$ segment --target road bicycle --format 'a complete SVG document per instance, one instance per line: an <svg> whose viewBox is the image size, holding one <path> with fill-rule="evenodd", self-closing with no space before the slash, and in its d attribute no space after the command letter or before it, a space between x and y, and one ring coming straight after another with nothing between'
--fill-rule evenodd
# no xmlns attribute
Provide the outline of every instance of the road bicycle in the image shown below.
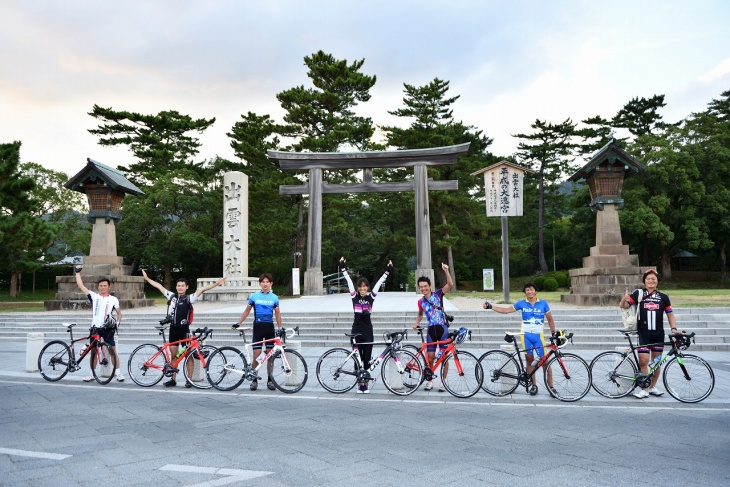
<svg viewBox="0 0 730 487"><path fill-rule="evenodd" d="M663 383L668 393L678 401L686 403L700 402L709 396L714 388L715 380L713 369L706 361L699 357L684 352L694 340L695 333L686 334L682 333L669 334L669 342L634 347L630 336L639 332L619 330L629 342L629 348L625 352L611 351L604 352L595 357L590 365L593 376L593 389L603 396L611 398L623 397L631 393L636 387L649 388L653 376L664 363ZM657 361L651 361L648 374L641 373L638 365L637 348L656 346L659 345L670 346L671 350Z"/></svg>
<svg viewBox="0 0 730 487"><path fill-rule="evenodd" d="M423 370L415 355L401 347L401 342L406 336L406 330L383 334L384 342L357 343L356 339L361 333L345 333L350 340L351 350L343 348L334 348L326 351L320 358L317 364L316 371L317 379L324 389L330 392L338 394L348 392L358 383L367 383L376 380L374 373L377 367L381 364L381 379L386 388L392 393L402 396L411 394L421 382ZM359 350L358 345L385 345L383 351L366 365L362 361ZM413 364L407 368L408 363Z"/></svg>
<svg viewBox="0 0 730 487"><path fill-rule="evenodd" d="M73 328L76 324L62 323L70 335L70 340L68 344L61 340L55 340L50 342L43 347L38 358L38 366L40 373L44 379L53 382L60 380L69 372L75 372L80 370L80 364L86 356L90 355L92 375L99 384L107 384L112 380L116 366L116 357L109 344L104 341L100 334L101 329L94 326L90 327L88 336L76 339L73 338ZM79 355L76 359L75 343L89 341Z"/></svg>
<svg viewBox="0 0 730 487"><path fill-rule="evenodd" d="M207 328L197 328L189 338L173 342L167 342L165 332L170 322L168 318L154 326L162 337L163 343L162 347L149 343L138 346L131 354L128 361L128 371L130 376L135 383L144 387L151 387L161 381L163 377L170 377L179 372L179 366L182 362L182 369L185 379L194 387L200 389L207 389L211 386L205 379L195 375L195 368L202 372L206 365L206 359L217 349L213 346L201 344L214 332ZM176 357L172 357L170 346L178 345L178 353ZM189 361L193 361L191 366Z"/></svg>
<svg viewBox="0 0 730 487"><path fill-rule="evenodd" d="M305 359L297 352L286 348L286 339L299 334L299 326L288 329L282 328L276 329L275 338L251 343L247 342L245 331L250 328L242 328L238 331L244 342L244 353L237 348L228 346L220 348L210 356L206 368L206 376L209 383L218 390L228 391L238 388L245 380L256 381L263 379L259 375L259 370L271 360L271 365L266 367L271 381L278 390L285 393L295 393L301 390L307 382L308 370ZM252 362L251 348L255 345L260 345L273 343L273 347L258 356L255 366Z"/></svg>
<svg viewBox="0 0 730 487"><path fill-rule="evenodd" d="M412 345L403 345L406 349L416 356L423 370L422 379L413 389L418 388L423 381L431 381L438 376L433 372L438 369L444 387L448 392L456 397L463 398L471 397L478 392L482 384L483 376L483 371L478 359L472 353L456 349L456 345L463 343L467 336L471 341L471 331L465 328L448 332L448 339L427 343L424 336L424 329L419 325L416 329L421 339L422 344L420 348ZM427 357L427 349L428 345L437 346L435 361L431 367ZM440 345L447 344L446 350L441 350ZM409 362L408 367L414 365ZM448 369L448 374L444 373Z"/></svg>
<svg viewBox="0 0 730 487"><path fill-rule="evenodd" d="M479 360L484 370L485 376L482 387L488 393L494 396L505 396L513 393L519 385L524 386L529 395L537 395L538 387L532 384L532 378L545 364L547 368L544 378L546 388L553 397L566 402L574 402L584 397L590 389L592 381L590 369L587 363L580 356L570 353L566 353L561 350L570 340L572 344L573 333L566 333L563 329L549 335L550 344L544 347L547 351L539 360L535 354L532 372L528 373L523 360L523 353L534 351L535 347L524 351L519 348L519 333L506 332L504 340L508 343L514 343L515 351L511 353L501 350L492 350L482 355ZM549 382L551 377L553 382L552 387Z"/></svg>

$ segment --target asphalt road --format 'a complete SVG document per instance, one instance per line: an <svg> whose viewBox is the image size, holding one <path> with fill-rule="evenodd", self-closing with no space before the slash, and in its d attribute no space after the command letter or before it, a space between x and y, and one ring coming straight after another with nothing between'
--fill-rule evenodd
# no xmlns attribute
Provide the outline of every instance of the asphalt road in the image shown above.
<svg viewBox="0 0 730 487"><path fill-rule="evenodd" d="M633 399L599 400L593 392L579 403L560 403L542 394L531 398L523 392L513 400L490 397L482 393L464 401L442 394L419 391L405 399L385 393L333 395L319 388L310 363L310 381L306 389L293 396L261 389L254 393L245 388L227 392L137 387L134 383L86 384L71 376L52 384L33 374L0 374L0 484L7 486L63 486L67 485L142 486L150 485L211 486L215 485L256 486L484 485L611 486L661 485L730 486L730 406L727 401L689 405L662 398L653 402Z"/></svg>

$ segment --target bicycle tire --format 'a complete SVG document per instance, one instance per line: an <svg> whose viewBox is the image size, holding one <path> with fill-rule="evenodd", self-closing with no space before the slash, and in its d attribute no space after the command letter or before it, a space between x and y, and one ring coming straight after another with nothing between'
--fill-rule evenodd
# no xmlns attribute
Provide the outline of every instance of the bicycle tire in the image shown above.
<svg viewBox="0 0 730 487"><path fill-rule="evenodd" d="M668 393L678 401L686 403L696 403L702 401L710 395L714 388L715 382L715 378L713 370L709 364L704 360L697 356L684 353L682 357L676 356L670 360L664 368L663 377L663 383ZM689 380L685 375L685 370L689 376Z"/></svg>
<svg viewBox="0 0 730 487"><path fill-rule="evenodd" d="M554 355L547 363L547 370L544 376L545 385L549 393L558 399L564 402L574 402L579 400L585 396L591 388L591 374L589 366L580 356L570 353L562 353L559 355ZM553 386L551 390L548 381L548 371L552 373Z"/></svg>
<svg viewBox="0 0 730 487"><path fill-rule="evenodd" d="M99 384L104 385L108 384L114 377L117 368L116 357L113 351L108 343L99 343L94 346L89 354L90 364L94 364L91 368L93 377Z"/></svg>
<svg viewBox="0 0 730 487"><path fill-rule="evenodd" d="M635 388L637 383L635 378L638 370L630 355L626 355L616 351L607 351L596 356L591 362L589 367L590 369L593 389L599 394L608 398L619 398L624 397L631 393Z"/></svg>
<svg viewBox="0 0 730 487"><path fill-rule="evenodd" d="M49 381L54 382L60 380L67 374L69 370L71 354L69 346L65 342L58 340L54 340L44 346L38 356L38 369L43 378Z"/></svg>
<svg viewBox="0 0 730 487"><path fill-rule="evenodd" d="M386 388L392 393L401 396L405 396L413 393L422 382L423 370L417 356L408 350L402 349L394 350L383 360L381 367L381 378ZM398 364L402 368L403 372L398 371Z"/></svg>
<svg viewBox="0 0 730 487"><path fill-rule="evenodd" d="M128 362L128 372L131 379L138 385L144 387L150 387L155 385L161 381L164 375L163 371L166 361L164 353L160 353L160 347L153 344L144 344L137 347L130 355Z"/></svg>
<svg viewBox="0 0 730 487"><path fill-rule="evenodd" d="M308 376L308 370L306 362L302 355L296 351L285 349L282 353L276 354L270 359L273 361L271 379L277 389L285 393L295 393L301 390L307 382ZM284 359L284 355L289 365L288 370Z"/></svg>
<svg viewBox="0 0 730 487"><path fill-rule="evenodd" d="M465 351L456 351L456 356L450 354L442 364L440 372L443 386L450 393L456 397L463 398L467 398L472 396L478 392L482 385L483 379L483 373L482 368L477 357L470 353ZM449 367L449 372L448 376L444 377L444 369L449 362L454 362ZM461 374L457 371L461 368ZM457 363L461 366L457 367Z"/></svg>
<svg viewBox="0 0 730 487"><path fill-rule="evenodd" d="M242 352L238 349L234 347L220 347L207 358L206 369L206 378L211 385L218 390L223 391L229 391L235 389L241 385L244 381L249 368L248 362Z"/></svg>
<svg viewBox="0 0 730 487"><path fill-rule="evenodd" d="M403 345L402 348L408 351L414 355L417 359L418 365L410 363L406 365L407 369L414 368L414 369L418 367L422 370L420 382L414 386L414 389L418 389L418 388L425 380L425 372L427 365L426 359L422 353L421 353L419 348L412 345ZM404 383L407 387L411 387L411 386Z"/></svg>
<svg viewBox="0 0 730 487"><path fill-rule="evenodd" d="M479 360L483 370L484 378L481 386L484 391L491 395L499 397L510 395L516 390L519 385L520 368L518 362L511 354L501 350L492 350L482 355Z"/></svg>
<svg viewBox="0 0 730 487"><path fill-rule="evenodd" d="M327 351L322 355L318 361L316 369L316 374L319 384L326 390L333 393L339 394L347 392L356 386L357 380L358 365L354 356L350 357L351 352L343 348L335 348Z"/></svg>
<svg viewBox="0 0 730 487"><path fill-rule="evenodd" d="M189 382L194 388L201 389L209 389L213 386L207 379L207 374L202 363L206 361L217 349L216 347L209 345L200 345L200 351L203 355L204 359L202 362L198 357L198 350L192 350L186 357L183 364L183 375L188 383ZM193 365L193 377L189 377L188 365L188 361L192 361ZM200 367L200 374L202 374L202 378L196 380L195 373L195 368L196 366Z"/></svg>

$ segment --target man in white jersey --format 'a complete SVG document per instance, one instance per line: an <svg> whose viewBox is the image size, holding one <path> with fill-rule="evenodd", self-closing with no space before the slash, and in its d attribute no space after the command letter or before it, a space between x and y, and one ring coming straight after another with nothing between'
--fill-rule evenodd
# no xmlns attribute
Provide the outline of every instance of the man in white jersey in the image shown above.
<svg viewBox="0 0 730 487"><path fill-rule="evenodd" d="M75 276L77 285L82 292L88 297L92 305L92 326L98 327L100 331L99 334L110 347L115 355L117 367L115 374L117 381L122 382L125 380L120 371L120 360L116 350L115 335L116 328L121 325L122 316L118 299L114 296L110 295L110 290L111 284L109 279L103 277L99 280L97 285L98 293L91 291L84 286L80 274L82 266L75 266ZM105 327L110 320L116 320L116 327ZM83 378L84 382L90 382L94 380L93 374ZM95 363L90 362L92 369ZM116 311L116 318L112 315Z"/></svg>

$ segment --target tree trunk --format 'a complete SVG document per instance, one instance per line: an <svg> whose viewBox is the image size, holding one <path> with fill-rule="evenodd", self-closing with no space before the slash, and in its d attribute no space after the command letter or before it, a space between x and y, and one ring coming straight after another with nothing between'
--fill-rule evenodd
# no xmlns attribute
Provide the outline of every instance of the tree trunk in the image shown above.
<svg viewBox="0 0 730 487"><path fill-rule="evenodd" d="M300 197L298 201L298 208L297 227L294 239L294 268L301 268L302 261L306 242L304 230L304 199ZM291 280L284 293L286 295L293 295L293 283Z"/></svg>
<svg viewBox="0 0 730 487"><path fill-rule="evenodd" d="M171 274L171 270L172 264L169 262L165 262L164 265L164 280L163 278L164 283L164 287L169 290L172 289Z"/></svg>
<svg viewBox="0 0 730 487"><path fill-rule="evenodd" d="M671 257L671 253L669 248L663 248L661 255L661 279L672 279Z"/></svg>
<svg viewBox="0 0 730 487"><path fill-rule="evenodd" d="M12 271L11 274L11 278L10 285L9 294L11 298L17 298L18 296L18 290L19 272L17 271Z"/></svg>
<svg viewBox="0 0 730 487"><path fill-rule="evenodd" d="M542 273L548 273L548 267L544 251L544 231L543 227L544 223L544 176L542 166L541 166L539 182L538 211L538 256L540 269Z"/></svg>
<svg viewBox="0 0 730 487"><path fill-rule="evenodd" d="M720 246L721 273L721 280L725 280L727 276L727 258L725 250L727 242L723 241Z"/></svg>
<svg viewBox="0 0 730 487"><path fill-rule="evenodd" d="M451 245L448 245L446 249L447 253L447 261L449 268L449 272L451 275L453 281L452 292L458 290L457 285L454 268L453 250ZM443 225L447 226L447 219L445 213L439 209L439 214L440 214ZM450 236L447 230L445 236L447 239L447 241Z"/></svg>

